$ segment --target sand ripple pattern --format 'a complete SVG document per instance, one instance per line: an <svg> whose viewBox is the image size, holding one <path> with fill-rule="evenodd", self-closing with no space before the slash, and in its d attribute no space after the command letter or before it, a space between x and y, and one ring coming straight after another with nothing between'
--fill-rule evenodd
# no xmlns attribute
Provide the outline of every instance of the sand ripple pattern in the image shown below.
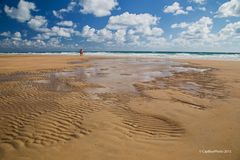
<svg viewBox="0 0 240 160"><path fill-rule="evenodd" d="M112 108L112 112L118 116L122 117L122 123L116 125L121 128L119 130L127 136L127 137L135 139L140 141L157 140L175 140L183 136L185 132L185 130L181 125L174 121L168 118L163 116L159 116L149 115L137 112L125 106L120 106Z"/></svg>
<svg viewBox="0 0 240 160"><path fill-rule="evenodd" d="M73 92L63 93L59 92L43 91L32 84L27 82L11 81L0 83L0 132L0 143L6 143L10 144L15 148L34 144L39 145L50 145L58 143L64 143L71 140L91 133L91 130L84 126L84 117L93 112L98 110L99 106L96 104L90 104L86 101L84 101L85 95L80 92ZM4 85L10 86L7 89Z"/></svg>

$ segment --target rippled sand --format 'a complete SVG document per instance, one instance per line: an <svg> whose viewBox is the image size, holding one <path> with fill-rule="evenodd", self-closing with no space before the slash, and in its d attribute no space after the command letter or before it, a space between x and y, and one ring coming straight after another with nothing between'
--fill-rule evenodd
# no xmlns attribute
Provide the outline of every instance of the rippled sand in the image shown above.
<svg viewBox="0 0 240 160"><path fill-rule="evenodd" d="M0 56L0 159L46 159L50 160L73 159L170 159L195 160L206 159L230 159L237 160L240 156L240 126L239 109L240 99L240 62L200 61L176 61L164 59L142 58L128 58L61 56Z"/></svg>

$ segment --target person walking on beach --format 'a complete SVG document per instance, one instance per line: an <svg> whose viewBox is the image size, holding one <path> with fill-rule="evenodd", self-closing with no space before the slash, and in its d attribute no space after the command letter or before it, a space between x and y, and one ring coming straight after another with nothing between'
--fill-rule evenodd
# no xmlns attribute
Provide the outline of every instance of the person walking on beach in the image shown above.
<svg viewBox="0 0 240 160"><path fill-rule="evenodd" d="M80 56L84 55L83 54L83 49L80 49Z"/></svg>

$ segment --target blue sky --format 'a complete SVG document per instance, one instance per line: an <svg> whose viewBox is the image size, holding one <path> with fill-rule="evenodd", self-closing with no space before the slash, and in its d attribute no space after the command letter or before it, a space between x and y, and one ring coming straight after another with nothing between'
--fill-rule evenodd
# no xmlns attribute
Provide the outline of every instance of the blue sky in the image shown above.
<svg viewBox="0 0 240 160"><path fill-rule="evenodd" d="M216 0L218 1L207 0L126 0L62 0L51 2L44 0L0 0L0 51L5 52L30 51L76 51L80 48L87 50L147 50L170 51L206 51L229 52L240 52L240 0Z"/></svg>

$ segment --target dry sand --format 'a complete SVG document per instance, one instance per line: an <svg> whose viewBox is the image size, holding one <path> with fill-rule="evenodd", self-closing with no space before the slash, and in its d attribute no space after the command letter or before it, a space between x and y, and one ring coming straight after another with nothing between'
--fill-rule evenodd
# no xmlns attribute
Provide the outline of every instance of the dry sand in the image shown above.
<svg viewBox="0 0 240 160"><path fill-rule="evenodd" d="M9 160L68 160L105 160L109 159L150 160L206 160L238 160L240 156L240 76L240 63L227 61L178 60L181 62L188 62L188 64L173 64L169 67L175 67L181 70L185 68L207 69L201 72L180 72L174 71L171 76L166 76L168 72L163 76L157 71L166 69L166 64L158 65L165 60L151 59L105 58L70 56L14 56L1 55L0 60L0 159ZM141 64L146 64L142 69Z"/></svg>

